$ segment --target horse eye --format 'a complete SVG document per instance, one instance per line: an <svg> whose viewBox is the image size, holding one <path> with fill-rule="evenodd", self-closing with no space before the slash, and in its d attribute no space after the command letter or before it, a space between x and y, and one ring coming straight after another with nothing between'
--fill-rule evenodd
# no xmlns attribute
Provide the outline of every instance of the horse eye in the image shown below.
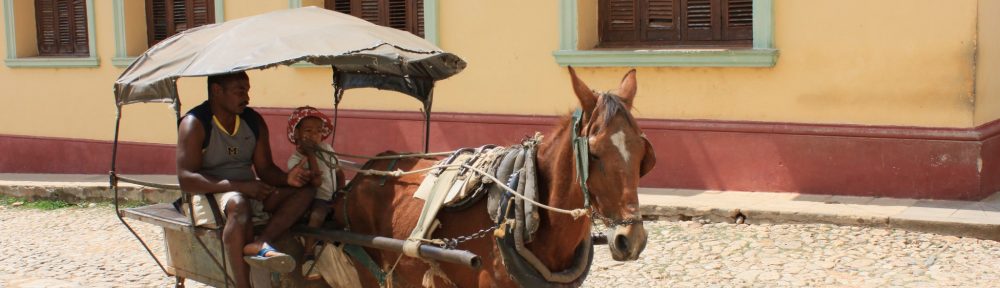
<svg viewBox="0 0 1000 288"><path fill-rule="evenodd" d="M599 160L599 157L596 155L592 154L588 154L589 158L592 160Z"/></svg>

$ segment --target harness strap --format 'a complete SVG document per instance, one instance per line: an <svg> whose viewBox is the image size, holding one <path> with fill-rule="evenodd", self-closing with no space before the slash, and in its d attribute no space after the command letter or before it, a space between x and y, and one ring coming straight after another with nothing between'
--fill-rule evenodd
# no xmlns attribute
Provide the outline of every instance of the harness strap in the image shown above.
<svg viewBox="0 0 1000 288"><path fill-rule="evenodd" d="M572 143L578 180L584 196L584 209L590 209L590 195L587 183L589 176L589 138L580 136L580 131L583 113L582 109L579 108L574 111L572 118Z"/></svg>
<svg viewBox="0 0 1000 288"><path fill-rule="evenodd" d="M357 260L366 268L371 272L378 282L380 287L386 287L386 273L382 270L362 247L348 244L344 244L344 251L353 258Z"/></svg>

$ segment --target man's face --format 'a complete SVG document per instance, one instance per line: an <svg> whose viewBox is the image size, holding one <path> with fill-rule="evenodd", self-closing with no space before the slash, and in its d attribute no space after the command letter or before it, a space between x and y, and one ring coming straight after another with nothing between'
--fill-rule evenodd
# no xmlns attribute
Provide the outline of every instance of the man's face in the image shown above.
<svg viewBox="0 0 1000 288"><path fill-rule="evenodd" d="M212 90L213 92L213 101L217 103L226 111L233 114L238 114L242 113L249 103L249 94L248 94L250 87L249 80L234 77L222 82L221 85L217 84L213 84Z"/></svg>

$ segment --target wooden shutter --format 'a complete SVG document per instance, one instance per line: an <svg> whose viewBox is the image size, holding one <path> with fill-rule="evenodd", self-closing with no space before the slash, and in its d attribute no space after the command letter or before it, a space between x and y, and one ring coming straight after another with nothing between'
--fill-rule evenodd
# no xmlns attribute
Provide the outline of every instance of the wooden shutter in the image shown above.
<svg viewBox="0 0 1000 288"><path fill-rule="evenodd" d="M599 29L601 42L614 43L633 43L640 40L639 33L639 15L636 8L638 0L601 0L599 3Z"/></svg>
<svg viewBox="0 0 1000 288"><path fill-rule="evenodd" d="M85 0L35 0L37 39L38 48L40 56L90 56L87 14Z"/></svg>
<svg viewBox="0 0 1000 288"><path fill-rule="evenodd" d="M682 39L686 41L700 41L717 39L721 32L719 13L720 7L714 4L719 3L720 0L684 0L684 17L682 33L683 33Z"/></svg>
<svg viewBox="0 0 1000 288"><path fill-rule="evenodd" d="M646 0L644 4L645 10L645 14L642 18L642 32L644 35L643 41L675 41L680 40L679 25L680 27L678 14L680 10L680 0Z"/></svg>
<svg viewBox="0 0 1000 288"><path fill-rule="evenodd" d="M213 0L146 0L147 32L149 46L152 46L161 41L177 33L196 27L213 23L215 22L214 15L214 7Z"/></svg>
<svg viewBox="0 0 1000 288"><path fill-rule="evenodd" d="M722 40L752 40L753 34L752 28L753 22L752 0L725 0L723 7L724 22Z"/></svg>
<svg viewBox="0 0 1000 288"><path fill-rule="evenodd" d="M424 37L423 8L423 0L324 0L324 8L351 15L376 24L394 28L410 32L416 35Z"/></svg>

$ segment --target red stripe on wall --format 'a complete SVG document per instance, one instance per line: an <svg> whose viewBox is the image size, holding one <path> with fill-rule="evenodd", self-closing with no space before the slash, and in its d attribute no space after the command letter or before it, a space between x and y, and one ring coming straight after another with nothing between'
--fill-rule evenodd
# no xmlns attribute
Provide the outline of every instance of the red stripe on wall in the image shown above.
<svg viewBox="0 0 1000 288"><path fill-rule="evenodd" d="M769 191L843 195L976 200L989 196L1000 188L1000 124L996 121L971 129L747 122L691 120L639 120L658 156L657 167L641 181L643 187L752 191ZM8 154L0 164L0 172L35 173L105 173L109 170L111 144L103 141L0 135L0 149ZM371 155L388 150L403 152L423 150L423 117L420 112L340 111L335 149L343 153ZM549 133L556 121L557 117L443 113L436 113L432 118L430 151L440 151L491 144L510 145L537 132ZM128 174L157 173L173 174L175 165L173 145L123 143L120 147L118 172ZM293 149L286 136L287 117L292 109L277 108L257 108L268 123L275 161L281 167Z"/></svg>
<svg viewBox="0 0 1000 288"><path fill-rule="evenodd" d="M111 141L102 141L64 138L0 135L0 151L3 151L3 158L0 162L0 173L57 173L106 174L111 170L112 145ZM117 170L129 174L174 174L176 165L175 145L124 142L119 145Z"/></svg>

